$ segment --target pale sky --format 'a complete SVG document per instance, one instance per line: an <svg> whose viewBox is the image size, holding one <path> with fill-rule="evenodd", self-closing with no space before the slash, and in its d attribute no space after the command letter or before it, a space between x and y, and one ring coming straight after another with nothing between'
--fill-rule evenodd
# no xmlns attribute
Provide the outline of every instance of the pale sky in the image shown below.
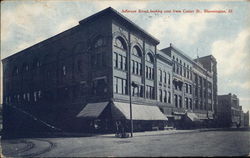
<svg viewBox="0 0 250 158"><path fill-rule="evenodd" d="M198 9L204 12L204 9L213 10L232 10L232 13L157 13L122 13L122 14L161 41L157 49L168 47L170 42L172 43L191 57L203 56L212 54L217 59L218 65L218 94L225 94L232 93L236 94L239 98L244 111L250 110L250 46L248 41L250 41L250 23L248 15L250 15L250 3L245 1L222 1L218 2L214 1L199 2L193 1L146 1L148 0L140 1L84 1L86 0L62 1L55 0L47 1L3 1L1 4L1 53L2 59L59 33L78 24L79 21L105 8L110 6L120 12L125 9L134 10L184 10L194 10Z"/></svg>

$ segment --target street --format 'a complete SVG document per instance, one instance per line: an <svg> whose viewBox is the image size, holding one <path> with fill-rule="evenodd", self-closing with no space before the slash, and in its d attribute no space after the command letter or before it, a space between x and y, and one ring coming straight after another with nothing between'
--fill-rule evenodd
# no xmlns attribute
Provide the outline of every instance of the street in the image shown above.
<svg viewBox="0 0 250 158"><path fill-rule="evenodd" d="M3 155L7 157L14 157L18 156L27 157L74 157L113 156L118 157L123 156L147 156L151 157L166 156L247 156L250 152L250 131L224 131L220 130L216 131L182 130L184 131L175 130L170 131L159 131L135 133L133 138L117 138L112 134L89 137L45 138L36 138L4 140L1 143Z"/></svg>

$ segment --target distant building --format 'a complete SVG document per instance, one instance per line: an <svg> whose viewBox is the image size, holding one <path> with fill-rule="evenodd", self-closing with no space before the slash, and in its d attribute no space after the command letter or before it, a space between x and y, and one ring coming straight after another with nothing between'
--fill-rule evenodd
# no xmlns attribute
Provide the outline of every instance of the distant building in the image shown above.
<svg viewBox="0 0 250 158"><path fill-rule="evenodd" d="M158 40L112 8L108 8L83 20L76 26L59 34L11 56L3 59L3 90L4 104L3 111L4 119L3 126L6 131L14 131L36 129L37 122L41 123L43 127L52 128L51 125L66 131L86 131L91 132L95 130L100 132L116 130L117 121L121 121L129 130L130 108L130 95L131 93L132 111L135 130L151 130L156 126L163 129L167 120L169 124L180 128L189 126L187 122L201 122L205 125L214 119L215 100L217 92L216 63L212 56L205 57L200 60L193 60L184 53L172 45L162 50L157 50Z"/></svg>
<svg viewBox="0 0 250 158"><path fill-rule="evenodd" d="M245 114L244 112L244 127L249 127L249 112L248 110Z"/></svg>
<svg viewBox="0 0 250 158"><path fill-rule="evenodd" d="M220 95L218 96L217 121L218 126L223 127L238 127L242 126L243 122L242 121L242 112L243 114L242 108L243 107L239 106L239 101L238 97L234 94L228 93L230 94L224 95Z"/></svg>

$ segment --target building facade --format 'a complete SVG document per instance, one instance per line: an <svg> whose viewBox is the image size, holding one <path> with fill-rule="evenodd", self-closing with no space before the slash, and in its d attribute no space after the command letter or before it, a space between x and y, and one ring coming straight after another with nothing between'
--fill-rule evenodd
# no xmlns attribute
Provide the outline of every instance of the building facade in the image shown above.
<svg viewBox="0 0 250 158"><path fill-rule="evenodd" d="M248 110L245 114L244 112L244 127L249 127L249 112Z"/></svg>
<svg viewBox="0 0 250 158"><path fill-rule="evenodd" d="M242 109L242 108L239 104L239 100L237 96L234 94L228 93L230 94L224 95L220 95L218 96L218 100L217 123L219 127L240 127L244 126L244 115Z"/></svg>
<svg viewBox="0 0 250 158"><path fill-rule="evenodd" d="M167 119L171 126L184 127L185 117L192 121L213 120L214 101L217 84L215 80L216 65L203 66L207 64L192 59L172 45L165 49L157 50L158 40L112 8L108 8L79 22L79 25L4 59L3 60L3 91L4 105L3 110L4 120L3 125L5 130L15 131L21 128L28 129L40 123L39 129L45 126L49 128L54 127L68 131L82 131L95 128L100 131L115 128L117 120L123 120L128 127L131 112L136 130L151 129L155 126L163 128ZM130 111L130 100L132 107Z"/></svg>
<svg viewBox="0 0 250 158"><path fill-rule="evenodd" d="M214 116L213 90L213 84L218 84L213 82L213 75L211 71L211 66L210 70L206 67L204 67L202 63L197 60L193 60L187 55L183 52L171 44L170 43L170 47L161 50L168 54L172 59L173 64L172 68L173 72L173 102L174 108L172 109L172 113L174 116L178 126L191 126L184 120L191 120L194 124L194 122L198 122L207 126L213 120Z"/></svg>

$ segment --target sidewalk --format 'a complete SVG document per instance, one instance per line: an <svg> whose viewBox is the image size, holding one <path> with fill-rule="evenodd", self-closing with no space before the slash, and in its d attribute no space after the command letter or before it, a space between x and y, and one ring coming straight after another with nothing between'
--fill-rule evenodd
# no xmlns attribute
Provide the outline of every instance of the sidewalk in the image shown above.
<svg viewBox="0 0 250 158"><path fill-rule="evenodd" d="M167 135L174 134L192 133L201 132L209 131L220 130L219 128L206 128L208 129L202 128L204 129L199 129L183 130L178 130L174 129L170 130L164 130L152 131L138 132L134 132L133 135L134 137L151 136ZM115 134L104 134L102 135L96 135L96 137L115 137Z"/></svg>

